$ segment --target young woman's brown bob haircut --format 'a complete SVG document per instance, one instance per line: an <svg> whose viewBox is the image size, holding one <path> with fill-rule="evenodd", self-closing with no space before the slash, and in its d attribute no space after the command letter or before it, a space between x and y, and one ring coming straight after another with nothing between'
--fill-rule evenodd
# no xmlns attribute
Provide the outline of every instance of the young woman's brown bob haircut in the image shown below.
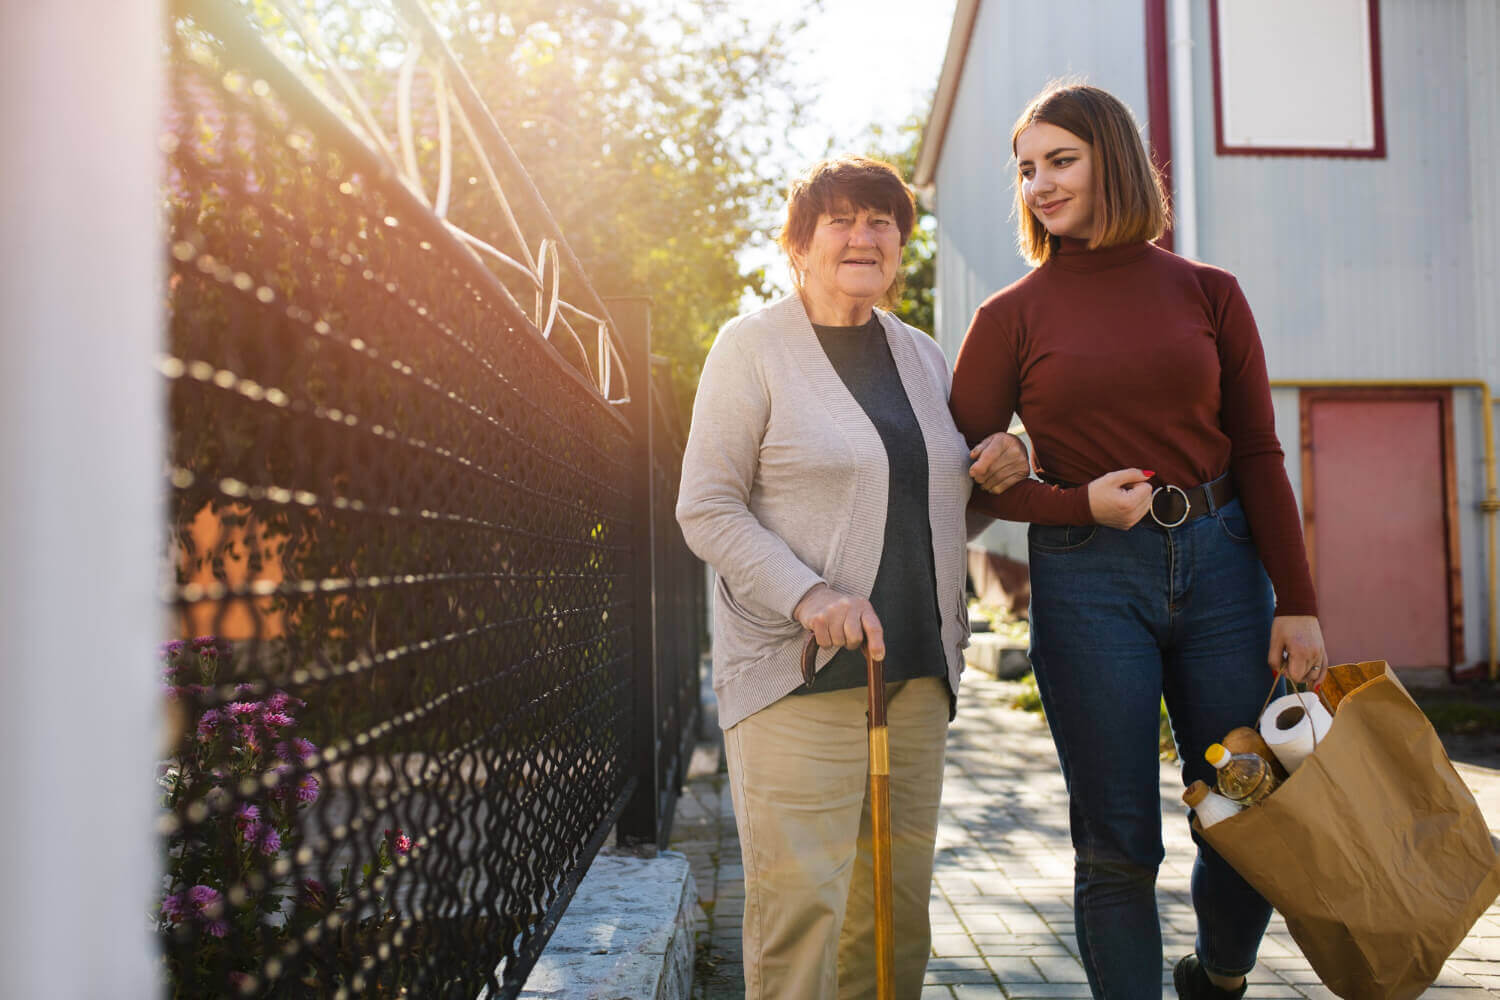
<svg viewBox="0 0 1500 1000"><path fill-rule="evenodd" d="M1013 155L1021 132L1037 122L1048 123L1072 133L1092 146L1097 232L1090 245L1091 249L1160 238L1170 221L1162 179L1149 159L1130 111L1120 100L1103 90L1083 83L1052 83L1030 102L1011 130ZM1018 169L1015 206L1020 254L1035 267L1049 259L1059 246L1058 238L1051 236L1025 203Z"/></svg>
<svg viewBox="0 0 1500 1000"><path fill-rule="evenodd" d="M915 195L892 164L863 156L849 155L825 160L815 165L803 176L793 181L788 191L785 223L778 237L778 243L788 258L794 282L800 289L801 278L796 259L809 248L820 217L824 214L843 207L888 212L896 220L903 248L915 227ZM899 292L900 273L887 296L888 301Z"/></svg>

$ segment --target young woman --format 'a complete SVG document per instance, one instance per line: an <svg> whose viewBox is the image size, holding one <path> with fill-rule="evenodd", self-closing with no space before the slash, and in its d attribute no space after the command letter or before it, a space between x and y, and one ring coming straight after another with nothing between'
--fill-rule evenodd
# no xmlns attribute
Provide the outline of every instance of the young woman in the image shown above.
<svg viewBox="0 0 1500 1000"><path fill-rule="evenodd" d="M1020 250L1035 270L985 301L974 317L955 366L951 403L956 422L970 443L1007 426L1014 410L1026 423L1040 475L995 496L976 490L973 506L992 516L1030 523L1032 662L1069 791L1075 856L1075 918L1083 964L1096 998L1159 997L1163 949L1153 889L1162 855L1158 749L1159 701L1164 695L1183 763L1183 781L1213 780L1202 752L1232 728L1253 723L1273 679L1266 663L1305 683L1322 678L1325 656L1299 520L1277 439L1263 351L1251 312L1232 274L1178 257L1151 244L1166 228L1165 198L1128 109L1110 94L1086 85L1057 85L1036 96L1012 128ZM1179 996L1240 997L1271 907L1201 840L1191 882L1198 923L1196 949L1173 968Z"/></svg>

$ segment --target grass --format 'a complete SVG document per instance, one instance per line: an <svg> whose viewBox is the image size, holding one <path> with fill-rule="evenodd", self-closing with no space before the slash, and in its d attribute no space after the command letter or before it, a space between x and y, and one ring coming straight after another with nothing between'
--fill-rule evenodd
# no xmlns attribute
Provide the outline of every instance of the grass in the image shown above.
<svg viewBox="0 0 1500 1000"><path fill-rule="evenodd" d="M1440 735L1476 734L1500 732L1500 686L1488 681L1476 681L1464 685L1431 689L1407 688L1410 694Z"/></svg>

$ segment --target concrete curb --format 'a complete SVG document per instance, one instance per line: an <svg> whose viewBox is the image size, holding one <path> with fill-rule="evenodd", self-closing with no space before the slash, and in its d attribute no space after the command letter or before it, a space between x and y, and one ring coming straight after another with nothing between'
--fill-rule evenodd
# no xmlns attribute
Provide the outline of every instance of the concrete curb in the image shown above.
<svg viewBox="0 0 1500 1000"><path fill-rule="evenodd" d="M522 1000L685 1000L691 995L694 957L694 925L698 894L688 859L678 852L664 851L654 858L602 853L595 859L521 993Z"/></svg>

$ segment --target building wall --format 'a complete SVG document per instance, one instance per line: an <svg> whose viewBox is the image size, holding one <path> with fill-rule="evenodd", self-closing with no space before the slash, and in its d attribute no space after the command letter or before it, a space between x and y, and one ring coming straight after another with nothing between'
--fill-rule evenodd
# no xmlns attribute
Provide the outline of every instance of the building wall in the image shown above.
<svg viewBox="0 0 1500 1000"><path fill-rule="evenodd" d="M1386 157L1380 160L1303 156L1219 156L1215 148L1209 0L1192 0L1193 80L1199 258L1235 272L1258 318L1272 380L1483 379L1500 391L1500 7L1494 0L1382 0L1379 7ZM1015 248L1009 127L1026 100L1051 78L1075 72L1124 98L1146 127L1145 25L1139 5L1068 0L1039 9L987 0L981 6L936 173L938 232L937 338L952 361L974 309L986 296L1026 273ZM1484 497L1484 414L1476 390L1456 389L1452 400L1467 663L1483 659L1488 611L1485 526L1478 504ZM1301 496L1299 391L1293 386L1273 389L1278 425L1295 494ZM1024 559L1024 531L1008 525L985 534L986 547Z"/></svg>
<svg viewBox="0 0 1500 1000"><path fill-rule="evenodd" d="M1272 379L1483 379L1500 388L1500 180L1500 85L1496 67L1500 46L1500 12L1492 0L1382 0L1379 10L1387 156L1383 160L1304 156L1219 156L1214 145L1214 108L1208 0L1194 0L1192 25L1194 78L1199 257L1235 272L1257 316ZM1454 394L1454 428L1467 663L1484 657L1487 614L1485 528L1478 506L1484 495L1483 424L1478 392L1462 388ZM1296 492L1301 499L1297 389L1276 389L1278 427Z"/></svg>

